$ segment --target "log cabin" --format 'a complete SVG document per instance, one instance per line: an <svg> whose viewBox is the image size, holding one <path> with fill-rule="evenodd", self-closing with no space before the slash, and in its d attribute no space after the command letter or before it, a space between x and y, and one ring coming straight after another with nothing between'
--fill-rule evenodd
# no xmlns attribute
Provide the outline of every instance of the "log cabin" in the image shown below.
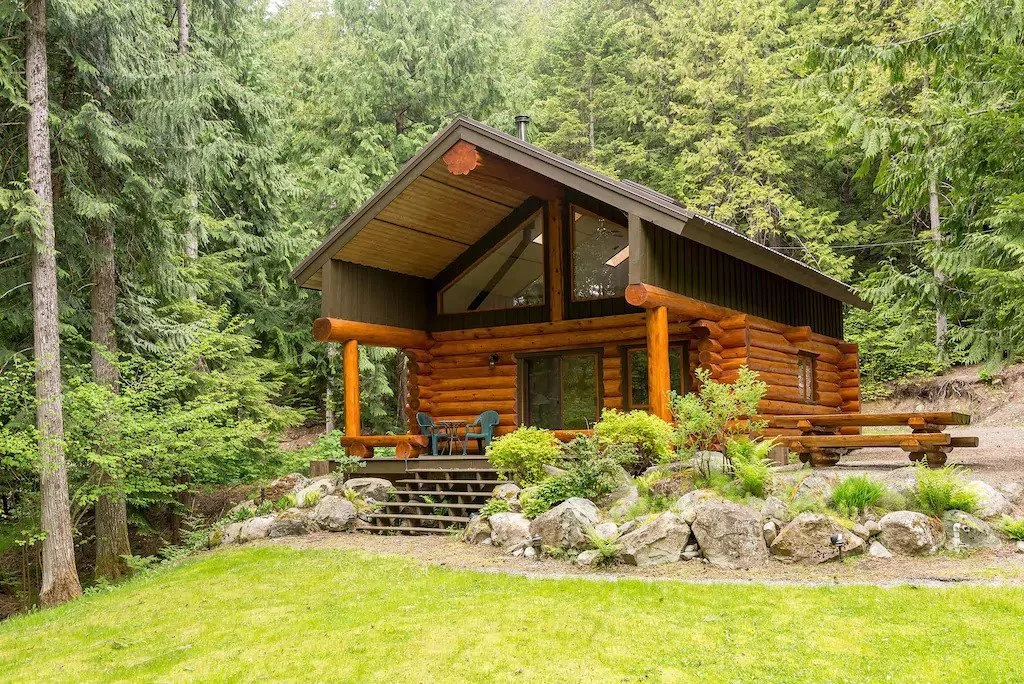
<svg viewBox="0 0 1024 684"><path fill-rule="evenodd" d="M353 455L371 455L375 446L396 446L398 457L417 455L425 448L416 420L417 411L439 419L470 420L489 409L499 413L498 435L527 424L552 429L564 439L596 422L603 408L644 409L670 420L669 390L683 393L695 390L694 369L704 367L720 382L734 381L742 365L757 371L770 388L759 408L766 415L814 415L860 411L858 347L843 340L844 306L869 306L846 285L660 193L634 182L610 178L480 122L459 116L407 162L399 172L341 224L292 271L299 286L322 291L322 315L313 324L315 339L343 344L346 449ZM409 438L362 434L359 417L358 344L389 346L405 350L408 372L405 408Z"/></svg>

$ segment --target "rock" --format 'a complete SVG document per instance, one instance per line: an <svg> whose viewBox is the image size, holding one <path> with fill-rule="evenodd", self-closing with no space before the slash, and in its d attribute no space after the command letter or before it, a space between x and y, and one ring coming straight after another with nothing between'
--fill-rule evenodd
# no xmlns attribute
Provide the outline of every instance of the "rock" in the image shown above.
<svg viewBox="0 0 1024 684"><path fill-rule="evenodd" d="M583 550L591 545L589 533L598 521L598 510L594 503L586 499L575 497L569 499L539 516L530 523L529 532L532 536L540 536L542 547Z"/></svg>
<svg viewBox="0 0 1024 684"><path fill-rule="evenodd" d="M719 500L704 500L697 505L691 529L704 556L714 566L731 569L743 569L753 567L767 561L768 550L764 540L760 512L746 506Z"/></svg>
<svg viewBox="0 0 1024 684"><path fill-rule="evenodd" d="M916 555L932 553L940 547L944 540L944 529L942 524L921 513L909 511L897 511L885 515L879 522L881 529L878 540L883 546L895 555Z"/></svg>
<svg viewBox="0 0 1024 684"><path fill-rule="evenodd" d="M624 468L618 465L614 477L615 487L612 491L597 498L594 503L600 508L605 509L612 506L624 498L630 495L632 491L635 487L632 483L632 479Z"/></svg>
<svg viewBox="0 0 1024 684"><path fill-rule="evenodd" d="M519 546L512 551L511 554L516 557L520 557L524 556L525 552L525 548L531 548L527 547Z"/></svg>
<svg viewBox="0 0 1024 684"><path fill-rule="evenodd" d="M523 550L522 557L529 558L536 558L538 554L536 549L532 546L526 546Z"/></svg>
<svg viewBox="0 0 1024 684"><path fill-rule="evenodd" d="M882 544L877 541L871 541L868 552L869 556L876 558L892 558L892 553L887 550Z"/></svg>
<svg viewBox="0 0 1024 684"><path fill-rule="evenodd" d="M243 523L237 522L224 526L221 530L221 537L219 541L220 545L224 545L237 543L239 539Z"/></svg>
<svg viewBox="0 0 1024 684"><path fill-rule="evenodd" d="M916 472L911 467L897 469L885 474L881 479L888 487L907 500L915 494L917 483Z"/></svg>
<svg viewBox="0 0 1024 684"><path fill-rule="evenodd" d="M353 503L344 497L333 495L324 495L313 509L310 518L319 528L326 531L337 532L352 529L357 519L357 510Z"/></svg>
<svg viewBox="0 0 1024 684"><path fill-rule="evenodd" d="M299 473L292 473L276 479L267 485L264 489L264 496L266 500L275 501L286 494L293 493L304 487L309 483L309 479Z"/></svg>
<svg viewBox="0 0 1024 684"><path fill-rule="evenodd" d="M277 538L309 534L313 529L312 523L306 516L290 510L278 516L276 520L270 525L269 534L269 538Z"/></svg>
<svg viewBox="0 0 1024 684"><path fill-rule="evenodd" d="M242 525L238 537L238 542L245 542L268 537L271 526L276 519L273 515L249 518Z"/></svg>
<svg viewBox="0 0 1024 684"><path fill-rule="evenodd" d="M490 536L493 545L512 550L520 549L532 545L531 525L529 520L520 513L504 512L490 516L489 521L491 532Z"/></svg>
<svg viewBox="0 0 1024 684"><path fill-rule="evenodd" d="M619 539L619 549L616 558L625 564L643 567L658 565L679 561L690 532L689 526L681 520L676 513L664 512L651 522L642 526Z"/></svg>
<svg viewBox="0 0 1024 684"><path fill-rule="evenodd" d="M851 530L853 533L855 535L861 539L866 540L871 536L871 533L865 524L858 523L853 526Z"/></svg>
<svg viewBox="0 0 1024 684"><path fill-rule="evenodd" d="M943 524L945 529L946 547L952 550L994 548L999 547L1001 542L991 525L978 518L963 511L952 510L946 512L943 516Z"/></svg>
<svg viewBox="0 0 1024 684"><path fill-rule="evenodd" d="M492 492L492 497L498 499L510 502L518 500L521 491L520 487L512 483L505 483L496 486Z"/></svg>
<svg viewBox="0 0 1024 684"><path fill-rule="evenodd" d="M799 498L806 497L818 500L827 501L831 498L833 492L836 484L836 479L834 476L818 473L812 473L803 479L798 486L794 498Z"/></svg>
<svg viewBox="0 0 1024 684"><path fill-rule="evenodd" d="M467 543L474 544L482 544L485 540L489 540L491 535L491 528L489 520L478 515L472 517L460 536L461 540Z"/></svg>
<svg viewBox="0 0 1024 684"><path fill-rule="evenodd" d="M878 535L881 531L881 526L877 520L872 519L867 521L864 525L868 532L871 537Z"/></svg>
<svg viewBox="0 0 1024 684"><path fill-rule="evenodd" d="M386 501L393 489L392 483L388 480L382 478L368 477L362 477L360 478L353 478L345 481L343 485L343 489L353 491L358 494L364 499L368 501Z"/></svg>
<svg viewBox="0 0 1024 684"><path fill-rule="evenodd" d="M621 519L627 515L632 507L640 500L639 493L637 487L631 486L624 496L617 500L613 506L608 511L608 516L617 519Z"/></svg>
<svg viewBox="0 0 1024 684"><path fill-rule="evenodd" d="M236 515L240 511L244 510L255 511L256 509L256 501L248 500L237 504L231 508L226 512L224 517L231 518Z"/></svg>
<svg viewBox="0 0 1024 684"><path fill-rule="evenodd" d="M782 500L774 496L768 496L761 509L762 518L766 520L774 520L780 523L788 522L790 518L787 506Z"/></svg>
<svg viewBox="0 0 1024 684"><path fill-rule="evenodd" d="M1013 506L1007 498L992 486L980 480L968 482L966 488L976 494L978 498L978 505L975 513L977 517L984 519L991 519L1013 514Z"/></svg>
<svg viewBox="0 0 1024 684"><path fill-rule="evenodd" d="M998 488L1001 493L1009 500L1011 504L1018 506L1024 506L1024 482L1018 481L1012 481L1001 484Z"/></svg>
<svg viewBox="0 0 1024 684"><path fill-rule="evenodd" d="M621 536L627 534L632 531L639 527L640 523L637 519L633 519L623 523L618 529L618 534Z"/></svg>
<svg viewBox="0 0 1024 684"><path fill-rule="evenodd" d="M1024 553L1024 541L1017 541L1015 546L1018 553Z"/></svg>
<svg viewBox="0 0 1024 684"><path fill-rule="evenodd" d="M605 540L614 540L619 536L618 527L614 522L605 522L597 525L593 528L594 534L599 538Z"/></svg>
<svg viewBox="0 0 1024 684"><path fill-rule="evenodd" d="M818 564L840 557L839 548L831 543L832 535L841 535L846 541L846 545L842 548L844 556L864 552L864 542L860 537L851 533L829 517L821 514L807 512L799 514L796 518L782 529L770 548L771 555L783 562L805 564Z"/></svg>
<svg viewBox="0 0 1024 684"><path fill-rule="evenodd" d="M764 523L762 528L765 542L768 546L771 546L778 534L779 529L776 522L773 520L769 520Z"/></svg>
<svg viewBox="0 0 1024 684"><path fill-rule="evenodd" d="M676 499L685 494L693 490L694 486L692 479L684 473L674 473L655 482L651 487L652 494L670 499Z"/></svg>
<svg viewBox="0 0 1024 684"><path fill-rule="evenodd" d="M319 477L311 481L296 493L296 501L300 507L304 507L307 494L315 492L319 492L321 497L334 494L336 487L332 476Z"/></svg>
<svg viewBox="0 0 1024 684"><path fill-rule="evenodd" d="M575 559L574 562L579 565L584 566L595 566L599 564L603 558L601 553L593 549L582 551Z"/></svg>
<svg viewBox="0 0 1024 684"><path fill-rule="evenodd" d="M565 475L567 472L566 470L549 464L544 464L542 467L546 475L554 477L555 476Z"/></svg>
<svg viewBox="0 0 1024 684"><path fill-rule="evenodd" d="M685 546L681 554L681 560L692 560L698 558L700 554L700 548L695 544L691 544L686 546Z"/></svg>
<svg viewBox="0 0 1024 684"><path fill-rule="evenodd" d="M670 474L685 471L690 469L692 465L692 461L678 461L668 463L653 465L644 470L642 476L648 476L656 473L663 474Z"/></svg>
<svg viewBox="0 0 1024 684"><path fill-rule="evenodd" d="M715 493L709 490L696 490L683 495L678 499L676 503L672 506L672 510L680 514L682 520L691 526L696 516L698 506L704 502L722 500Z"/></svg>
<svg viewBox="0 0 1024 684"><path fill-rule="evenodd" d="M725 472L726 468L726 458L721 452L713 451L698 451L694 456L691 463L693 470L697 473L706 475Z"/></svg>

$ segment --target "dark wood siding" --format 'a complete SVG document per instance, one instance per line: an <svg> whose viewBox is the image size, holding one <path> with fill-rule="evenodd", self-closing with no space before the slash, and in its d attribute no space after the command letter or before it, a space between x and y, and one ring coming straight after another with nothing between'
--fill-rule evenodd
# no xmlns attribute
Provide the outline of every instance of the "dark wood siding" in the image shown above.
<svg viewBox="0 0 1024 684"><path fill-rule="evenodd" d="M424 330L429 329L433 310L429 282L424 279L332 259L323 268L321 315L357 321Z"/></svg>
<svg viewBox="0 0 1024 684"><path fill-rule="evenodd" d="M644 224L651 246L650 267L645 282L704 301L790 325L808 325L816 332L832 337L843 338L843 304L839 301L736 258L652 225Z"/></svg>

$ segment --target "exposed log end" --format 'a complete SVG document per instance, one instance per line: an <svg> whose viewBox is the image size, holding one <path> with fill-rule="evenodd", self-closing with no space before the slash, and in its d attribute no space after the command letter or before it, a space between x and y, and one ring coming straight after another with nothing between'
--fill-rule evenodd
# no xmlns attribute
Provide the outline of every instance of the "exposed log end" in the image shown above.
<svg viewBox="0 0 1024 684"><path fill-rule="evenodd" d="M482 158L476 147L472 144L465 141L459 141L452 146L443 156L442 158L449 172L454 175L467 175L481 164Z"/></svg>

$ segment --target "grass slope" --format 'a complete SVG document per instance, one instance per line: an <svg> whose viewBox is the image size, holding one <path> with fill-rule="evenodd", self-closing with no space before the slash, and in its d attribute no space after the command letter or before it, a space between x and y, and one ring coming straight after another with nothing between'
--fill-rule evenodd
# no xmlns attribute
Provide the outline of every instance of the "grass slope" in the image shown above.
<svg viewBox="0 0 1024 684"><path fill-rule="evenodd" d="M744 681L866 682L1019 681L1024 678L1019 639L1024 613L1024 590L1016 588L885 589L874 587L813 588L528 578L423 567L405 559L339 551L303 551L265 546L210 553L68 605L0 622L0 676L4 681L207 680L250 680L407 682Z"/></svg>

